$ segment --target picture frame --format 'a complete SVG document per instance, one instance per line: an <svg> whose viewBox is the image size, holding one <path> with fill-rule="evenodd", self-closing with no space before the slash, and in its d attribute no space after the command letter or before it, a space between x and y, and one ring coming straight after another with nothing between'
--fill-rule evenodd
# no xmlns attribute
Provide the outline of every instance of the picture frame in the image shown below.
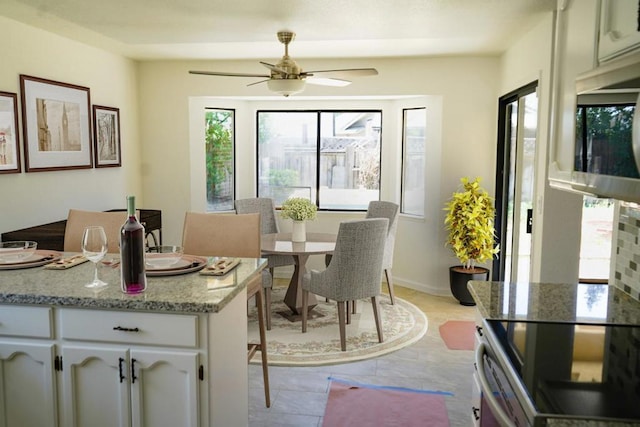
<svg viewBox="0 0 640 427"><path fill-rule="evenodd" d="M17 93L5 92L0 91L0 174L18 173L21 172L21 166L18 119Z"/></svg>
<svg viewBox="0 0 640 427"><path fill-rule="evenodd" d="M89 168L93 166L92 157L90 103L90 90L86 87L24 75L20 75L22 110L24 155L26 172L32 172Z"/></svg>
<svg viewBox="0 0 640 427"><path fill-rule="evenodd" d="M93 105L93 118L94 140L93 152L94 154L94 164L95 168L111 167L121 167L121 146L119 109L112 107Z"/></svg>

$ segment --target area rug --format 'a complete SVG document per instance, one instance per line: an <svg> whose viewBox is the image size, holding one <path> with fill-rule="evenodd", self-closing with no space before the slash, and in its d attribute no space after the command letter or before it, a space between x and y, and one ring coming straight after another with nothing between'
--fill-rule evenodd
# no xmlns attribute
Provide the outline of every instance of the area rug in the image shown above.
<svg viewBox="0 0 640 427"><path fill-rule="evenodd" d="M447 393L360 384L332 380L328 399L323 420L323 427L349 427L353 426L382 427L400 426L405 427L449 427L449 421L444 398Z"/></svg>
<svg viewBox="0 0 640 427"><path fill-rule="evenodd" d="M269 365L282 366L315 366L356 361L384 355L414 343L425 335L428 325L427 318L423 312L411 303L396 297L392 306L387 295L380 295L380 307L384 342L379 344L370 300L358 300L357 305L357 313L352 315L352 323L346 326L346 351L341 351L337 312L337 303L327 302L322 298L318 298L318 304L314 309L315 315L308 320L307 333L301 333L301 320L292 322L278 313L289 310L283 301L286 288L274 288L272 295L272 329L266 333ZM249 303L249 341L258 341L257 318L255 304ZM251 362L260 364L260 358L257 354Z"/></svg>
<svg viewBox="0 0 640 427"><path fill-rule="evenodd" d="M450 320L440 325L439 329L440 335L448 349L453 350L473 350L475 345L475 322L469 321Z"/></svg>

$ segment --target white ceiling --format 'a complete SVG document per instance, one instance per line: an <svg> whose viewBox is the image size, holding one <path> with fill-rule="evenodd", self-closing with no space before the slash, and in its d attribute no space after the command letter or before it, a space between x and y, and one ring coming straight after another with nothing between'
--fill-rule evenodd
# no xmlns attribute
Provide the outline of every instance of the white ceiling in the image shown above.
<svg viewBox="0 0 640 427"><path fill-rule="evenodd" d="M253 59L281 57L282 45L277 41L276 32L284 29L296 32L296 39L290 47L290 56L298 58L383 57L476 54L497 54L504 50L513 39L533 26L556 5L556 0L0 0L0 15L138 59Z"/></svg>

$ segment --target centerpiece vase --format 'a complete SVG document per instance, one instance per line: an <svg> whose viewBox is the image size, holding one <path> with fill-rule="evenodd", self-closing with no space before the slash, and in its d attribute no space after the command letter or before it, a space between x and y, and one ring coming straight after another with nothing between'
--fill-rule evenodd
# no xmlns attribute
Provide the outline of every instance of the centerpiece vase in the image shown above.
<svg viewBox="0 0 640 427"><path fill-rule="evenodd" d="M293 220L292 232L292 236L291 240L294 242L306 242L306 224L304 220L300 221L296 220Z"/></svg>

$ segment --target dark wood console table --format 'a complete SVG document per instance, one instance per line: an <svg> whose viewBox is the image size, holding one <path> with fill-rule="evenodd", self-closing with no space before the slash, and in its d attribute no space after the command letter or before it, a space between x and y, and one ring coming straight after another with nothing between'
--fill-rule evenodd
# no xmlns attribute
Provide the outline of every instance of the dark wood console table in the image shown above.
<svg viewBox="0 0 640 427"><path fill-rule="evenodd" d="M2 233L1 238L2 241L21 241L25 240L36 241L38 244L38 249L46 249L50 250L63 251L64 247L64 239L66 224L66 219L59 221L50 223L13 231ZM162 229L161 210L139 209L140 215L140 222L144 225L147 236L147 242L153 246L162 244ZM108 211L124 211L124 209L114 209Z"/></svg>

